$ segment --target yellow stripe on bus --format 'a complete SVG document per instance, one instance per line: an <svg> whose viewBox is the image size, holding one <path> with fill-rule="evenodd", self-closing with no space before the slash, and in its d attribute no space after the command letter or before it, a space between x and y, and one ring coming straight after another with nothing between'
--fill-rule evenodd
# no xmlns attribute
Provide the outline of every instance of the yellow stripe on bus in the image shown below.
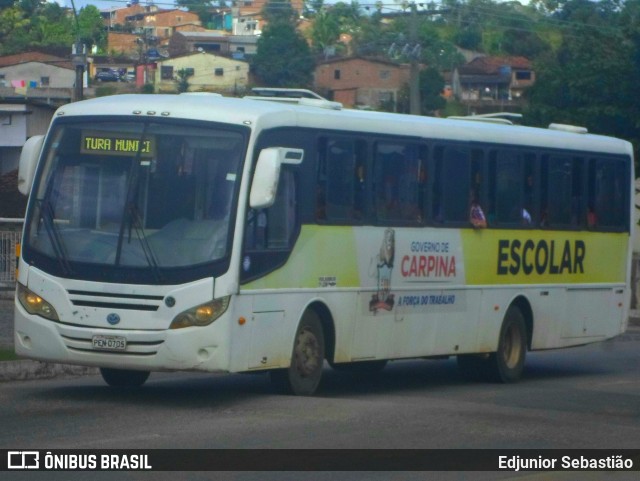
<svg viewBox="0 0 640 481"><path fill-rule="evenodd" d="M494 230L490 229L474 230L461 230L465 262L466 284L482 284L597 283L624 282L626 277L626 254L628 242L628 233L597 233L581 231L552 231Z"/></svg>

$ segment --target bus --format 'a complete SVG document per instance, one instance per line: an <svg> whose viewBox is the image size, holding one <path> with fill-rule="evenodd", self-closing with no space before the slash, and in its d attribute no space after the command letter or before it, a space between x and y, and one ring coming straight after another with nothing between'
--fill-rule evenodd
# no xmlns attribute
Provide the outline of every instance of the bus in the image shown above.
<svg viewBox="0 0 640 481"><path fill-rule="evenodd" d="M626 331L630 296L633 152L628 141L590 134L581 128L558 124L538 129L491 120L445 119L343 109L337 103L318 99L278 102L207 94L131 95L98 98L66 105L58 109L45 136L30 137L22 150L18 188L29 197L19 262L15 308L15 348L18 355L38 360L98 367L108 386L140 386L152 371L267 372L277 389L298 395L312 395L318 390L326 363L338 370L373 373L395 359L455 357L464 376L509 384L521 378L527 352L576 346L609 339ZM474 227L469 217L471 199L478 201L486 227Z"/></svg>

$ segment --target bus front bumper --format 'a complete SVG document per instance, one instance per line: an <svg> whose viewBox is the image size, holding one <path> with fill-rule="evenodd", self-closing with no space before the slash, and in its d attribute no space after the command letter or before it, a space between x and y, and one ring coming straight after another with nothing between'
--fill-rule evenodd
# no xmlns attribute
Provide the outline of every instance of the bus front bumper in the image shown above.
<svg viewBox="0 0 640 481"><path fill-rule="evenodd" d="M16 302L14 342L16 355L43 361L88 366L155 371L190 370L212 372L229 372L229 353L224 342L224 332L222 320L205 327L194 327L176 330L124 330L77 326L52 321L27 313L20 304Z"/></svg>

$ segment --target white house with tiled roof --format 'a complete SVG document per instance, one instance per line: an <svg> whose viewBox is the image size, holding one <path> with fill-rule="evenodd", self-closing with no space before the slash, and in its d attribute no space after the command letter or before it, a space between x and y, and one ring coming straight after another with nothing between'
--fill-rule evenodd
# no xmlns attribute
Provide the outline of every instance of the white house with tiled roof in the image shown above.
<svg viewBox="0 0 640 481"><path fill-rule="evenodd" d="M183 69L189 72L188 82L190 91L209 91L228 94L241 94L245 90L249 80L249 63L205 52L195 52L164 60L158 62L158 72L155 77L155 83L156 91L163 92L171 92L177 89L178 72Z"/></svg>
<svg viewBox="0 0 640 481"><path fill-rule="evenodd" d="M24 53L0 57L0 87L29 88L72 88L75 82L75 71L70 60L38 52L27 52Z"/></svg>

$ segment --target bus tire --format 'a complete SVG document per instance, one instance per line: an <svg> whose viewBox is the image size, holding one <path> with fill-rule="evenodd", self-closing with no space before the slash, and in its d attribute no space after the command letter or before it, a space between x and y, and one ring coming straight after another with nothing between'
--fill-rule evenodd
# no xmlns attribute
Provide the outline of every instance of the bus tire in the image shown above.
<svg viewBox="0 0 640 481"><path fill-rule="evenodd" d="M518 307L512 305L508 308L501 328L500 333L497 351L489 356L488 363L488 372L489 380L501 383L513 383L519 381L523 372L527 348L527 332L524 317L522 313Z"/></svg>
<svg viewBox="0 0 640 481"><path fill-rule="evenodd" d="M104 368L100 368L100 372L104 381L111 387L138 387L143 385L150 375L149 371L126 370L122 369Z"/></svg>
<svg viewBox="0 0 640 481"><path fill-rule="evenodd" d="M309 310L304 315L297 329L291 356L290 368L271 371L270 375L271 381L278 391L284 394L291 394L303 396L311 396L316 392L321 380L325 355L325 345L323 329L318 315L313 311Z"/></svg>

